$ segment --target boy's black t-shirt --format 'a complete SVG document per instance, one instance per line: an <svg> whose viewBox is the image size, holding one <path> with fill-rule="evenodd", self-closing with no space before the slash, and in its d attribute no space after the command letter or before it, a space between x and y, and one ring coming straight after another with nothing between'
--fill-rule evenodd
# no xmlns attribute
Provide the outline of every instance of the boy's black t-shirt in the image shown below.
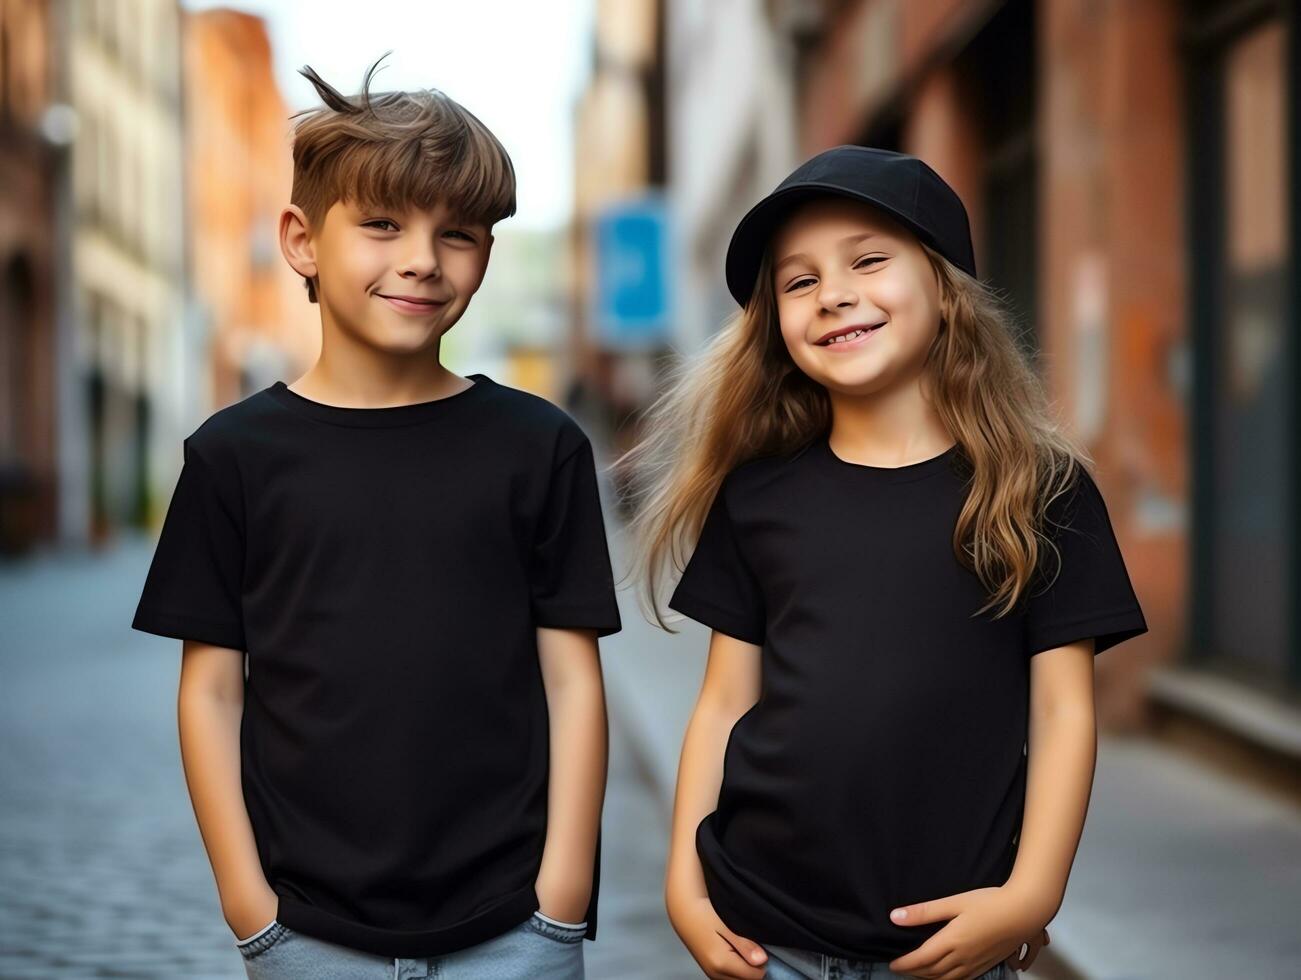
<svg viewBox="0 0 1301 980"><path fill-rule="evenodd" d="M308 935L387 957L432 956L471 946L524 922L539 906L534 886L546 835L550 728L536 642L536 627L590 628L605 637L621 629L590 441L570 415L544 399L473 373L473 386L435 401L383 408L348 408L311 401L279 382L215 413L184 441L185 459L132 625L136 629L248 651L241 747L243 793L264 874L279 898L278 922ZM600 838L586 936L595 938Z"/></svg>
<svg viewBox="0 0 1301 980"><path fill-rule="evenodd" d="M729 734L718 806L697 827L696 842L711 901L727 926L751 940L859 959L891 960L915 949L945 925L898 926L889 918L892 908L1004 883L1012 870L1024 805L1030 657L1045 650L1094 636L1097 653L1147 630L1098 489L1087 473L1049 506L1050 534L1061 556L1060 574L1051 554L1020 611L995 621L995 609L974 615L987 599L978 578L959 563L951 540L969 485L958 445L933 458L896 468L855 464L838 458L824 435L799 451L752 460L732 469L723 482L668 606L716 630L761 647L761 694Z"/></svg>

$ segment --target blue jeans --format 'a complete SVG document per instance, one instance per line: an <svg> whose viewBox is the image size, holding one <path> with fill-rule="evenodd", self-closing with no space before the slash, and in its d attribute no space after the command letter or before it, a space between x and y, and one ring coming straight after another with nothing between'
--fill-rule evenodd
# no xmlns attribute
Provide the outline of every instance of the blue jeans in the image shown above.
<svg viewBox="0 0 1301 980"><path fill-rule="evenodd" d="M764 945L768 958L764 980L870 980L895 980L909 975L892 972L886 962L873 962L847 959L790 947ZM1015 973L1003 961L973 980L1011 980Z"/></svg>
<svg viewBox="0 0 1301 980"><path fill-rule="evenodd" d="M528 920L491 939L455 952L425 958L401 958L383 957L304 935L274 921L255 935L236 942L250 980L411 980L418 978L456 980L584 980L583 942L587 924L562 923L536 911Z"/></svg>

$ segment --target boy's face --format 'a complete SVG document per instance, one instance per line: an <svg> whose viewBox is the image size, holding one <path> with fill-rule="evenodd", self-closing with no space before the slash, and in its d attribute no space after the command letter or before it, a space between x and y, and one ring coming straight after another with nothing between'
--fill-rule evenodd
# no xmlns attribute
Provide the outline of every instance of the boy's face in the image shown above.
<svg viewBox="0 0 1301 980"><path fill-rule="evenodd" d="M432 346L459 320L484 278L493 240L488 225L464 222L441 202L432 209L364 209L350 202L336 201L329 209L319 229L295 233L292 220L282 235L286 256L299 274L317 277L317 295L324 319L362 341L395 352L413 352ZM291 205L285 216L295 211L302 222L302 212Z"/></svg>
<svg viewBox="0 0 1301 980"><path fill-rule="evenodd" d="M918 240L909 231L867 203L831 196L817 198L795 210L773 237L773 285L782 337L793 360L803 372L822 385L851 395L878 391L919 372L940 324L938 278ZM826 342L827 335L883 325L846 341Z"/></svg>

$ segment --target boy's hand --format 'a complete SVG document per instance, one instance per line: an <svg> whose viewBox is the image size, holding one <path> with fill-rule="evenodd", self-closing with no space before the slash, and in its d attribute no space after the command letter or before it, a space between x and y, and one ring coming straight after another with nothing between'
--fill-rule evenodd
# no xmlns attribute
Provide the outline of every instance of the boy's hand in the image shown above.
<svg viewBox="0 0 1301 980"><path fill-rule="evenodd" d="M535 893L538 899L540 912L547 916L565 922L576 923L584 920L590 900L590 885L580 890L566 887L566 881L551 882L546 876L544 871L535 881Z"/></svg>
<svg viewBox="0 0 1301 980"><path fill-rule="evenodd" d="M1005 960L1013 969L1024 969L1047 941L1044 917L1035 902L1004 886L977 889L892 910L892 921L901 926L920 925L949 920L948 924L915 950L890 962L889 969L895 972L928 980L963 980L980 975ZM1030 949L1025 959L1018 954L1023 944L1030 944Z"/></svg>
<svg viewBox="0 0 1301 980"><path fill-rule="evenodd" d="M278 916L279 898L271 888L264 883L264 888L251 896L242 896L231 902L228 908L223 905L223 912L228 925L234 934L237 940L241 941L254 935L271 923Z"/></svg>
<svg viewBox="0 0 1301 980"><path fill-rule="evenodd" d="M671 924L693 957L711 980L760 980L766 973L767 953L760 945L733 932L722 922L707 897L700 897L673 904L669 911Z"/></svg>

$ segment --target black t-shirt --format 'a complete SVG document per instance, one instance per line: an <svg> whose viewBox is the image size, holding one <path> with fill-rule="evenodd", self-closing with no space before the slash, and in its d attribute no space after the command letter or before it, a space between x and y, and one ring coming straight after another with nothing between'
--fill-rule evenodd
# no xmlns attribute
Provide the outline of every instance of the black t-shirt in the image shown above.
<svg viewBox="0 0 1301 980"><path fill-rule="evenodd" d="M960 447L897 469L840 460L824 435L798 451L744 462L726 476L668 606L716 630L761 647L761 694L729 734L717 809L701 821L695 838L710 898L726 925L752 940L858 959L891 960L918 947L945 923L902 927L888 917L893 908L1005 882L1011 872L1024 804L1030 655L1093 636L1098 652L1147 630L1097 487L1087 474L1049 507L1049 517L1071 530L1055 534L1062 568L1051 588L1000 620L976 612L988 599L977 577L958 562L951 540L969 486ZM1033 590L1039 592L1058 566L1050 560Z"/></svg>
<svg viewBox="0 0 1301 980"><path fill-rule="evenodd" d="M132 625L136 629L248 651L241 745L243 791L263 871L279 899L278 921L305 934L383 956L432 956L478 944L524 921L539 907L534 885L546 836L550 725L536 642L536 627L592 628L605 637L621 629L590 441L570 415L541 397L472 374L473 386L443 399L385 408L347 408L310 401L279 382L215 413L184 441L185 459ZM595 938L599 840L586 938Z"/></svg>

